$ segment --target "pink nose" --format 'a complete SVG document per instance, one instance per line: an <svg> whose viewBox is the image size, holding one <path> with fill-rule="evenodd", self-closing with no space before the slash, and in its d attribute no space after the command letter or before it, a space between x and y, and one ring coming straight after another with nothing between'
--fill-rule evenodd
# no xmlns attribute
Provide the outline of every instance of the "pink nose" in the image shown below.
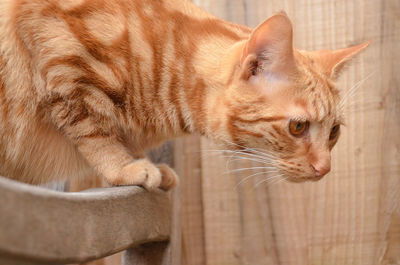
<svg viewBox="0 0 400 265"><path fill-rule="evenodd" d="M326 163L328 164L320 164L312 165L312 167L314 170L315 176L318 177L322 177L328 173L330 172L331 166L330 168L330 163Z"/></svg>

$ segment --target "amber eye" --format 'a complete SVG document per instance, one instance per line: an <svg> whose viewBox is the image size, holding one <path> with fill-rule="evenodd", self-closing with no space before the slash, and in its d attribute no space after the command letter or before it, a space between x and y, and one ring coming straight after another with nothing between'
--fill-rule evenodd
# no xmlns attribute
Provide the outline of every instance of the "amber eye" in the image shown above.
<svg viewBox="0 0 400 265"><path fill-rule="evenodd" d="M298 137L298 136L302 136L308 128L309 126L309 122L307 121L299 121L291 120L289 124L289 130L291 134Z"/></svg>
<svg viewBox="0 0 400 265"><path fill-rule="evenodd" d="M335 139L337 137L340 130L340 125L336 125L332 127L331 132L329 138L331 140Z"/></svg>

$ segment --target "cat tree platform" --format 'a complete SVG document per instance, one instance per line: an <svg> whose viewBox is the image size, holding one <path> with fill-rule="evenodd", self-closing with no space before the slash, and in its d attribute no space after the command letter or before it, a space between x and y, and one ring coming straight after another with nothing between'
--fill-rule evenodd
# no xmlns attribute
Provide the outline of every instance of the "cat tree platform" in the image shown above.
<svg viewBox="0 0 400 265"><path fill-rule="evenodd" d="M53 264L65 264L85 262L110 255L125 250L123 257L123 265L144 264L154 265L168 264L169 256L168 240L170 232L171 218L170 201L167 194L162 192L150 193L139 187L132 186L97 189L74 193L67 193L54 191L17 182L0 177L0 264L14 265Z"/></svg>

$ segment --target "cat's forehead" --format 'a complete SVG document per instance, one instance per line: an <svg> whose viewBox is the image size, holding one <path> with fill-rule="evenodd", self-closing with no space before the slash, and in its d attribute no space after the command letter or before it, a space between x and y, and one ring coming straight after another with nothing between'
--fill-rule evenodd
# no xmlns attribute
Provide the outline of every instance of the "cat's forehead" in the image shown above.
<svg viewBox="0 0 400 265"><path fill-rule="evenodd" d="M312 58L306 56L304 61L302 60L299 65L299 70L300 76L297 82L297 89L298 97L294 101L295 105L305 108L308 112L311 119L320 122L327 119L342 119L340 104L340 93L335 84L332 80L319 70L318 64L314 62Z"/></svg>
<svg viewBox="0 0 400 265"><path fill-rule="evenodd" d="M273 76L264 74L261 76L256 76L250 79L250 83L258 88L254 91L260 91L262 96L266 98L267 104L269 106L281 115L291 119L315 121L321 123L327 121L328 123L335 122L342 123L342 116L340 106L340 100L339 91L336 87L335 83L318 71L318 68L311 63L304 62L299 64L299 68L298 75L294 78L287 78L279 76Z"/></svg>
<svg viewBox="0 0 400 265"><path fill-rule="evenodd" d="M280 95L281 101L280 107L281 111L285 112L287 116L291 117L292 119L314 121L321 123L326 122L331 123L332 121L342 123L343 121L343 116L341 112L339 93L334 83L329 80L320 77L310 76L308 78L304 78L296 83L293 83L291 87L288 86L285 92Z"/></svg>
<svg viewBox="0 0 400 265"><path fill-rule="evenodd" d="M283 109L287 116L294 120L305 121L311 121L321 123L343 123L343 116L339 106L331 103L327 100L309 99L299 98L294 100Z"/></svg>

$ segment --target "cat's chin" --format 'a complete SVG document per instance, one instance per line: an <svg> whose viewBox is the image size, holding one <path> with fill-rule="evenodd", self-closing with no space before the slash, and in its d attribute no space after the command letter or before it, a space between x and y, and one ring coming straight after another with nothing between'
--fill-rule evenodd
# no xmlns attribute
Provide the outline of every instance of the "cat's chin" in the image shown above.
<svg viewBox="0 0 400 265"><path fill-rule="evenodd" d="M315 182L320 180L324 177L322 176L317 176L303 177L299 177L295 176L297 177L288 177L285 179L289 182L296 183L301 183L311 181L311 182Z"/></svg>

